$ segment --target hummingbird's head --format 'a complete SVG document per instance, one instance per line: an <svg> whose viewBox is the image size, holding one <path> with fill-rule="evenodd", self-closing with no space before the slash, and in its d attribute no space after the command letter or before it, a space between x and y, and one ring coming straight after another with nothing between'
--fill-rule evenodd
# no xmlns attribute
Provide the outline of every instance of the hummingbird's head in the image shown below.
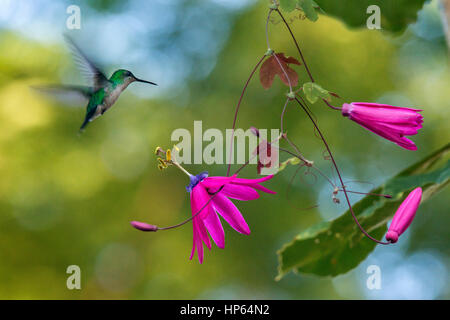
<svg viewBox="0 0 450 320"><path fill-rule="evenodd" d="M127 85L131 83L136 81L139 82L147 83L149 84L156 85L158 84L152 82L140 79L134 76L130 71L122 69L118 69L120 70L115 71L111 77L110 80L117 83L123 83Z"/></svg>

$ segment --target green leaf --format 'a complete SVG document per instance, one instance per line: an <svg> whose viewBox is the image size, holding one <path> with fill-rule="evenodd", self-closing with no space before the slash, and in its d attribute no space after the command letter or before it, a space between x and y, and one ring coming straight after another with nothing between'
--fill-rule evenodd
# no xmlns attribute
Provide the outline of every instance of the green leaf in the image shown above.
<svg viewBox="0 0 450 320"><path fill-rule="evenodd" d="M310 0L313 2L313 5L316 10L317 11L323 14L325 14L325 12L314 0Z"/></svg>
<svg viewBox="0 0 450 320"><path fill-rule="evenodd" d="M317 21L318 17L315 7L317 7L317 4L312 0L298 0L298 2L297 4L300 9L302 9L308 19L314 22Z"/></svg>
<svg viewBox="0 0 450 320"><path fill-rule="evenodd" d="M290 271L314 274L322 276L336 276L347 272L359 265L374 249L377 244L366 238L360 231L353 220L348 209L344 214L335 220L321 223L311 227L297 235L290 243L286 244L278 251L279 259L279 272L276 280L280 279ZM450 181L450 162L448 155L450 151L450 143L438 151L406 169L379 187L370 192L375 193L392 194L392 200L383 197L369 196L364 197L352 207L362 226L375 238L381 239L387 230L387 222L391 220L397 208L412 189L421 186L423 190L422 203L434 194L444 188Z"/></svg>
<svg viewBox="0 0 450 320"><path fill-rule="evenodd" d="M277 173L285 169L288 164L295 165L296 165L300 163L300 159L296 157L292 157L288 159L280 164Z"/></svg>
<svg viewBox="0 0 450 320"><path fill-rule="evenodd" d="M289 12L293 11L296 7L296 0L279 0L280 7L281 7L283 11Z"/></svg>
<svg viewBox="0 0 450 320"><path fill-rule="evenodd" d="M413 23L417 18L417 13L423 6L426 0L364 0L352 1L351 4L344 5L342 1L330 0L316 0L319 6L329 15L338 18L346 23L349 27L366 27L367 19L374 13L367 13L367 8L372 5L377 5L380 9L381 19L381 28L388 31L395 32L403 31L409 23Z"/></svg>
<svg viewBox="0 0 450 320"><path fill-rule="evenodd" d="M305 95L309 102L314 103L320 98L323 99L330 100L330 93L326 90L316 83L310 82L306 82L308 83L304 83L303 88Z"/></svg>

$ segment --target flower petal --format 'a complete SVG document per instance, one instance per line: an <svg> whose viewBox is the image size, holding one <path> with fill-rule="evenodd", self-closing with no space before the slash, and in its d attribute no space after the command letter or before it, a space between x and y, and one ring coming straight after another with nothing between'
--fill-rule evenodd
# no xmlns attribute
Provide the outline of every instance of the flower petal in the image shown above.
<svg viewBox="0 0 450 320"><path fill-rule="evenodd" d="M269 189L259 184L272 178L273 178L273 174L265 177L257 179L251 179L235 178L232 183L234 184L238 184L243 185L268 193L272 194L276 194L276 192Z"/></svg>
<svg viewBox="0 0 450 320"><path fill-rule="evenodd" d="M193 219L195 221L193 222L197 224L198 231L201 239L210 250L211 248L211 243L209 238L205 227L204 222L199 216L198 216Z"/></svg>
<svg viewBox="0 0 450 320"><path fill-rule="evenodd" d="M250 234L250 230L245 220L242 215L234 204L225 196L220 193L218 193L212 200L214 207L217 211L230 225L233 228L237 231L244 234Z"/></svg>
<svg viewBox="0 0 450 320"><path fill-rule="evenodd" d="M198 232L197 226L194 222L193 225L193 246L190 257L190 261L193 258L196 248L197 250L199 262L201 264L203 261L204 254L203 251L203 247L202 242L200 236Z"/></svg>
<svg viewBox="0 0 450 320"><path fill-rule="evenodd" d="M251 187L237 184L230 183L225 185L221 192L226 196L230 198L244 201L253 200L259 198L259 194Z"/></svg>
<svg viewBox="0 0 450 320"><path fill-rule="evenodd" d="M275 175L270 175L257 179L250 179L238 178L235 176L233 176L234 178L232 182L235 183L246 185L252 185L264 182L271 179Z"/></svg>
<svg viewBox="0 0 450 320"><path fill-rule="evenodd" d="M193 226L193 247L190 259L192 259L196 248L198 254L199 262L202 263L203 261L204 250L203 249L203 243L205 243L208 248L211 249L211 243L206 231L204 224L202 219L207 216L208 212L208 208L212 205L210 204L206 205L210 197L205 188L201 184L197 184L192 190L190 194L192 216L193 215L197 214L198 211L202 210L198 215L194 217L192 222Z"/></svg>
<svg viewBox="0 0 450 320"><path fill-rule="evenodd" d="M406 149L411 150L416 150L417 148L414 143L410 140L401 136L400 134L391 132L391 131L386 129L386 127L380 125L376 122L367 122L357 117L350 118L366 129L386 139L396 143L400 146Z"/></svg>
<svg viewBox="0 0 450 320"><path fill-rule="evenodd" d="M403 107L394 106L385 104L374 103L362 102L352 102L351 104L353 105L367 107L386 108L392 109L396 109L407 110L417 112L424 111L420 109L419 109Z"/></svg>
<svg viewBox="0 0 450 320"><path fill-rule="evenodd" d="M258 184L253 184L255 185L247 185L255 189L262 191L266 193L272 194L276 194L276 192L267 188L263 186Z"/></svg>
<svg viewBox="0 0 450 320"><path fill-rule="evenodd" d="M204 220L204 224L205 226L215 243L218 247L223 249L225 245L225 236L224 232L223 227L218 216L211 205L208 209L210 211Z"/></svg>
<svg viewBox="0 0 450 320"><path fill-rule="evenodd" d="M399 144L398 145L408 150L412 150L413 151L417 150L417 147L413 141L405 137L401 137L400 141L395 143Z"/></svg>
<svg viewBox="0 0 450 320"><path fill-rule="evenodd" d="M196 244L197 250L199 263L202 264L204 256L204 252L202 242L199 236L196 240Z"/></svg>
<svg viewBox="0 0 450 320"><path fill-rule="evenodd" d="M189 259L192 260L193 257L195 253L196 245L196 240L194 236L193 238L193 244L190 257Z"/></svg>
<svg viewBox="0 0 450 320"><path fill-rule="evenodd" d="M415 135L419 132L417 131L423 127L419 124L413 125L395 124L385 123L378 123L379 126L385 128L393 133L396 133L400 135Z"/></svg>
<svg viewBox="0 0 450 320"><path fill-rule="evenodd" d="M222 186L228 183L232 182L235 177L235 176L226 177L222 177L218 176L220 177L210 177L206 178L201 182L199 183L202 184L205 188L210 189L211 189L215 188L216 190Z"/></svg>
<svg viewBox="0 0 450 320"><path fill-rule="evenodd" d="M418 133L418 130L422 128L423 117L419 112L423 110L399 107L383 104L358 102L354 102L350 104L344 103L342 107L342 115L356 122L365 128L382 137L396 143L403 148L410 150L418 149L412 141L404 137L406 135L414 135Z"/></svg>
<svg viewBox="0 0 450 320"><path fill-rule="evenodd" d="M208 214L208 210L205 206L208 202L210 198L210 196L204 187L201 183L198 183L192 190L190 194L191 202L191 207L192 215L196 214L198 211L202 210L202 212L198 215L203 219Z"/></svg>

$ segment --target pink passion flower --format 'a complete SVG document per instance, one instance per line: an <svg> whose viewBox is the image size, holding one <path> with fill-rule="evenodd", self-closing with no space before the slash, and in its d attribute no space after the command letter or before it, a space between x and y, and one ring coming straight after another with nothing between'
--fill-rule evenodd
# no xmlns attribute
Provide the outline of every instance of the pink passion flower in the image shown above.
<svg viewBox="0 0 450 320"><path fill-rule="evenodd" d="M408 150L418 150L413 141L409 140L405 136L413 135L417 134L418 130L422 128L423 117L419 112L423 110L409 108L405 108L382 104L359 102L354 102L350 104L343 104L342 111L342 115L352 120L362 126L366 129L386 139L391 141Z"/></svg>
<svg viewBox="0 0 450 320"><path fill-rule="evenodd" d="M413 220L420 203L422 195L422 190L419 186L411 192L402 203L396 212L391 223L385 238L390 242L393 243L397 242L400 235L405 232Z"/></svg>
<svg viewBox="0 0 450 320"><path fill-rule="evenodd" d="M228 177L208 177L208 172L203 172L198 175L190 177L191 182L186 188L190 195L192 216L201 211L198 215L193 218L193 246L190 259L192 259L197 249L199 262L202 263L204 255L203 244L209 249L211 249L211 244L208 233L219 248L224 248L225 242L225 237L223 228L220 220L219 215L234 229L239 232L246 235L250 234L250 230L241 213L229 198L243 201L252 200L259 198L258 190L268 193L274 194L277 193L259 184L272 178L272 175L257 179L245 179L239 178L235 175Z"/></svg>

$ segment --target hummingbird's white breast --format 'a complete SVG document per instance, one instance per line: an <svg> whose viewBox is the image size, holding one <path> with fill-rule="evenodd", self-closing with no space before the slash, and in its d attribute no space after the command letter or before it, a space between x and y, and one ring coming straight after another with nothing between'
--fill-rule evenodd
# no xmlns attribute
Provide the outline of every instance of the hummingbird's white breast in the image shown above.
<svg viewBox="0 0 450 320"><path fill-rule="evenodd" d="M127 80L127 81L114 87L112 85L105 88L105 96L102 104L98 105L96 112L93 118L91 119L93 120L104 113L105 112L116 102L120 95L127 87L132 81Z"/></svg>
<svg viewBox="0 0 450 320"><path fill-rule="evenodd" d="M116 102L120 95L126 88L126 87L130 84L125 82L125 83L118 85L114 88L109 89L106 94L105 96L103 105L106 110L108 109Z"/></svg>

